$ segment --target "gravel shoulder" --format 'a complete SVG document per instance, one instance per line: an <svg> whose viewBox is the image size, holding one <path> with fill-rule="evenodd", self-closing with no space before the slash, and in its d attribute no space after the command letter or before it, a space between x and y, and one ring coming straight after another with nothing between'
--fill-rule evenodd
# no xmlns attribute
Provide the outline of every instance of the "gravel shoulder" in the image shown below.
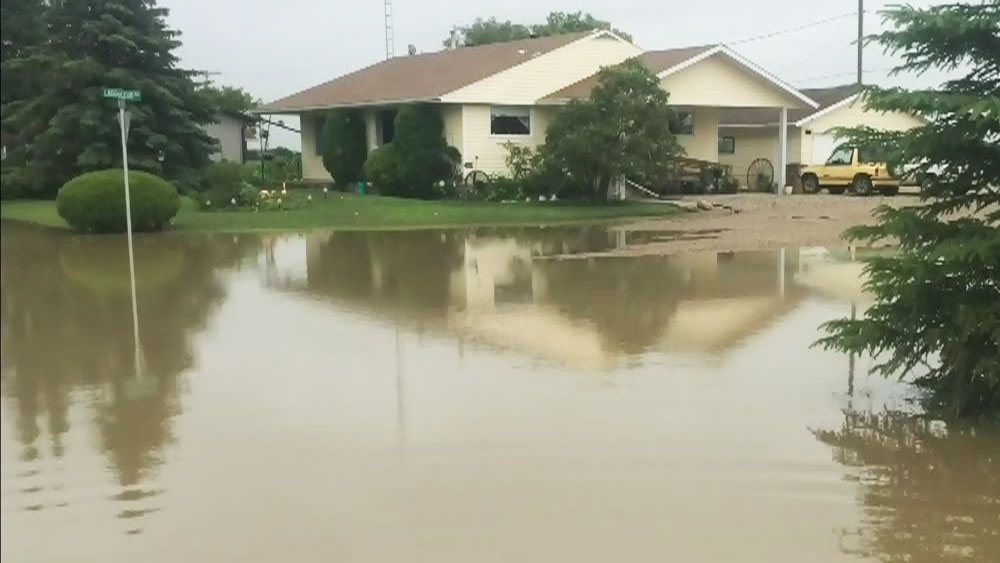
<svg viewBox="0 0 1000 563"><path fill-rule="evenodd" d="M646 219L633 222L625 227L629 242L625 247L609 252L616 255L668 254L682 252L709 250L729 251L774 249L784 247L847 244L840 238L845 229L853 225L874 223L872 212L882 204L896 207L920 205L916 194L902 194L892 197L875 196L867 197L822 194L806 195L737 194L685 198L681 201L695 202L701 200L712 202L714 210L691 212L669 219Z"/></svg>

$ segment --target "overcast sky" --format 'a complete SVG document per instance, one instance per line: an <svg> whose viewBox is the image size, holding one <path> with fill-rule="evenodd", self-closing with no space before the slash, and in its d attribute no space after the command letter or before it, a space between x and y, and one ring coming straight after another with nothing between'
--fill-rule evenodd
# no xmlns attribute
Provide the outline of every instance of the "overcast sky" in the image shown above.
<svg viewBox="0 0 1000 563"><path fill-rule="evenodd" d="M815 87L853 82L856 63L855 39L857 27L857 0L700 0L668 4L660 0L543 0L469 1L445 0L393 0L395 54L405 54L410 43L420 52L437 51L453 25L464 25L481 16L526 23L541 22L550 11L586 11L633 35L636 45L648 50L718 43L730 43L736 51L796 87ZM169 10L168 25L182 33L181 64L188 68L220 73L211 77L216 83L242 87L268 102L384 59L385 53L383 0L159 0ZM875 45L865 49L865 81L887 83L886 69L893 64ZM865 0L866 34L881 28L880 18L875 12L897 1ZM742 41L840 16L847 16L825 24L752 41ZM938 82L941 75L894 80L908 87ZM272 136L272 142L298 148L297 135ZM929 0L909 0L920 7L935 3Z"/></svg>

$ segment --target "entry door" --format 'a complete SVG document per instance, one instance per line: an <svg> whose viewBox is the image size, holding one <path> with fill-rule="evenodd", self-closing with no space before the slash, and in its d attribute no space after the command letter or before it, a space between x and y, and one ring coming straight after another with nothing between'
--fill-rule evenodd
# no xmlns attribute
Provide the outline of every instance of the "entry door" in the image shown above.
<svg viewBox="0 0 1000 563"><path fill-rule="evenodd" d="M825 164L836 146L836 141L834 135L826 133L812 134L812 152L809 164L816 165Z"/></svg>

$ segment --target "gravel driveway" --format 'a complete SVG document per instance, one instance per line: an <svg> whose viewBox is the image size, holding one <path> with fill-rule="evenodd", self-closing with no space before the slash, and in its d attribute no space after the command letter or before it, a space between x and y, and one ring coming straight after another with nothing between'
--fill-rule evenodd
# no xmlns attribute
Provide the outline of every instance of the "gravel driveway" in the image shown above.
<svg viewBox="0 0 1000 563"><path fill-rule="evenodd" d="M852 225L873 223L872 210L883 204L897 207L920 204L919 200L914 193L888 197L881 196L859 197L848 195L774 195L753 193L728 195L683 197L687 200L704 200L716 204L717 209L710 211L691 212L675 218L642 220L629 224L625 229L631 233L648 233L650 237L636 236L632 239L650 239L648 243L632 244L613 253L618 254L665 254L688 251L709 250L745 250L803 246L840 245L846 244L840 237L844 230ZM731 209L719 209L720 205Z"/></svg>

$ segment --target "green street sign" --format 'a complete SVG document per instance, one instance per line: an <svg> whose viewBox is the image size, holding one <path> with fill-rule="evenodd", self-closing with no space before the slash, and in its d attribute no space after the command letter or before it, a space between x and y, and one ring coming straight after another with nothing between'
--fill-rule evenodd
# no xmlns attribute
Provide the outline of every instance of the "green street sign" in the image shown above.
<svg viewBox="0 0 1000 563"><path fill-rule="evenodd" d="M102 97L116 99L126 101L141 101L141 92L138 90L127 90L120 88L116 88L104 87L102 90Z"/></svg>

